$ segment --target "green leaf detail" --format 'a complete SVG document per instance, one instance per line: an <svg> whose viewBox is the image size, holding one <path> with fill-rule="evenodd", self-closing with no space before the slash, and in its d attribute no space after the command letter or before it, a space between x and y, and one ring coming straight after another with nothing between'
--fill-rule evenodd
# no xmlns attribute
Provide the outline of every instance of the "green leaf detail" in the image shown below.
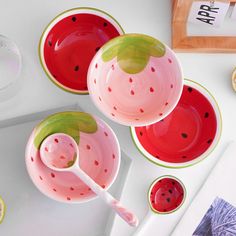
<svg viewBox="0 0 236 236"><path fill-rule="evenodd" d="M66 169L67 168L68 168L74 165L75 162L77 157L77 155L75 152L73 159L74 160L68 161Z"/></svg>
<svg viewBox="0 0 236 236"><path fill-rule="evenodd" d="M150 56L155 57L160 57L164 56L166 50L165 45L158 40L149 36L145 35L137 34L128 34L115 38L107 43L102 47L102 61L107 62L117 57L117 61L121 69L127 73L131 74L135 74L141 72L147 65L149 61Z"/></svg>
<svg viewBox="0 0 236 236"><path fill-rule="evenodd" d="M74 165L74 161L72 160L73 161L69 161L67 164L66 168L68 168Z"/></svg>
<svg viewBox="0 0 236 236"><path fill-rule="evenodd" d="M82 112L73 112L67 111L69 112L65 112L57 113L48 117L40 123L38 125L35 130L34 146L35 145L38 150L43 140L48 136L55 133L64 133L69 135L74 138L77 144L79 143L80 135L80 131L82 132L89 133L93 133L97 131L97 124L94 118L90 115L86 113Z"/></svg>

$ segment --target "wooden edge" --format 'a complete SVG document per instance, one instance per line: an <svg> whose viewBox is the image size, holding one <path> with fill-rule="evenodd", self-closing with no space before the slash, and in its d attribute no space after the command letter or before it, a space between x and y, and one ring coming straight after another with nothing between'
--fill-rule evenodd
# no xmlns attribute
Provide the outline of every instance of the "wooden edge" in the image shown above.
<svg viewBox="0 0 236 236"><path fill-rule="evenodd" d="M228 36L229 37L221 36L202 37L200 36L190 36L182 39L177 48L173 49L176 51L189 52L207 52L224 53L222 52L231 53L235 53L236 51L236 37Z"/></svg>
<svg viewBox="0 0 236 236"><path fill-rule="evenodd" d="M172 48L178 48L178 46L182 40L183 39L187 37L187 31L186 24L188 16L188 13L191 7L193 0L189 0L183 4L183 1L181 0L173 0L173 4L172 23Z"/></svg>
<svg viewBox="0 0 236 236"><path fill-rule="evenodd" d="M190 0L185 2L182 0L173 0L172 5L172 49L177 52L200 52L223 53L236 53L236 37L230 36L187 36L187 26L186 24L188 16L189 11L194 0ZM230 2L235 4L236 0L230 0ZM220 1L228 2L229 0L222 0Z"/></svg>

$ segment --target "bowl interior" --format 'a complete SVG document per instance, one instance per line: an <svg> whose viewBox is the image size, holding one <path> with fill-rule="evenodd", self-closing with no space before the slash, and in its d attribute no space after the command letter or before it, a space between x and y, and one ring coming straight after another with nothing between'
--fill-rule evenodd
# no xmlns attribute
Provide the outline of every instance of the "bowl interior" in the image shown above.
<svg viewBox="0 0 236 236"><path fill-rule="evenodd" d="M136 127L132 129L132 132L135 142L142 153L153 161L164 165L177 167L182 165L184 163L193 163L204 157L217 143L220 135L221 127L221 121L220 112L216 103L207 91L194 82L187 82L184 86L182 95L175 109L164 119L152 125L140 127Z"/></svg>
<svg viewBox="0 0 236 236"><path fill-rule="evenodd" d="M119 145L113 131L103 122L100 119L96 118L98 128L96 132L91 134L80 132L79 152L80 156L79 162L82 170L83 170L101 186L106 189L112 184L117 175L120 163L120 154ZM36 149L34 144L35 130L34 130L29 140L26 151L26 163L29 175L39 190L49 197L56 200L64 202L83 202L92 199L96 196L87 185L86 185L71 173L64 173L52 171L43 164L40 157L39 151Z"/></svg>
<svg viewBox="0 0 236 236"><path fill-rule="evenodd" d="M170 213L178 209L182 204L185 198L186 192L185 194L185 189L182 183L177 179L173 177L169 176L163 176L154 181L151 186L149 192L149 203L151 207L152 210L157 213L164 214Z"/></svg>
<svg viewBox="0 0 236 236"><path fill-rule="evenodd" d="M43 35L40 47L40 55L43 66L51 79L62 88L72 92L87 92L87 71L90 63L93 57L103 44L115 37L123 33L123 32L118 23L114 19L104 12L98 10L81 8L82 9L76 9L62 13L50 23Z"/></svg>
<svg viewBox="0 0 236 236"><path fill-rule="evenodd" d="M171 112L179 100L182 90L182 74L180 66L174 53L165 45L153 38L145 35L135 34L126 34L126 35L118 37L106 43L95 56L89 67L88 79L88 83L90 94L98 108L107 116L117 122L126 125L134 125L138 126L153 123L161 119ZM151 56L151 52L157 48L160 49L159 54ZM139 51L134 51L138 48Z"/></svg>

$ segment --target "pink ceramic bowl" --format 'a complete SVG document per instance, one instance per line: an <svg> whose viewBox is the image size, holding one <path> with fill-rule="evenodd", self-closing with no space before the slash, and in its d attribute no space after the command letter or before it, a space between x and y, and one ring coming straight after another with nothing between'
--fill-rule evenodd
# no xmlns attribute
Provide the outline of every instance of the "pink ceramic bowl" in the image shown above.
<svg viewBox="0 0 236 236"><path fill-rule="evenodd" d="M75 139L79 146L80 156L80 167L100 185L105 189L108 189L112 184L117 176L120 164L120 149L118 141L114 133L111 129L105 122L86 113L80 112L61 112L48 117L35 127L29 139L26 149L26 164L28 172L33 182L39 190L47 196L55 200L68 203L81 203L96 198L96 195L79 179L71 173L59 173L48 168L42 163L39 152L39 148L43 139L49 135L49 134L61 132L69 134Z"/></svg>
<svg viewBox="0 0 236 236"><path fill-rule="evenodd" d="M91 63L88 72L88 86L89 92L96 106L107 116L118 123L130 126L141 126L154 123L166 117L175 107L180 98L183 86L183 78L180 65L173 51L165 45L156 39L146 35L138 34L128 34L114 38L107 43L97 52Z"/></svg>

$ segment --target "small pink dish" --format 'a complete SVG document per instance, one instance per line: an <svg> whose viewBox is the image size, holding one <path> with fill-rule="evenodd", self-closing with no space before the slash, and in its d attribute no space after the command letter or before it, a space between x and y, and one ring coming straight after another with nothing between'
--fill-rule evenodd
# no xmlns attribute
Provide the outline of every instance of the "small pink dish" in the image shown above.
<svg viewBox="0 0 236 236"><path fill-rule="evenodd" d="M66 112L57 113L48 117L36 126L29 139L26 149L26 164L29 175L37 188L48 197L61 202L70 203L82 203L96 198L96 196L87 185L82 182L78 177L71 173L57 172L52 170L45 166L41 160L39 149L42 142L48 135L59 132L65 133L71 135L78 144L79 148L80 158L79 162L81 169L85 171L93 180L105 189L109 188L115 180L119 170L120 162L120 149L118 141L113 131L105 122L98 118L83 112L75 112L70 111Z"/></svg>
<svg viewBox="0 0 236 236"><path fill-rule="evenodd" d="M129 126L141 126L154 123L166 117L176 106L180 98L183 86L183 79L181 67L173 51L168 47L156 39L146 35L138 34L128 34L114 38L106 43L97 53L91 63L88 72L88 86L89 92L96 106L109 118L118 123Z"/></svg>

